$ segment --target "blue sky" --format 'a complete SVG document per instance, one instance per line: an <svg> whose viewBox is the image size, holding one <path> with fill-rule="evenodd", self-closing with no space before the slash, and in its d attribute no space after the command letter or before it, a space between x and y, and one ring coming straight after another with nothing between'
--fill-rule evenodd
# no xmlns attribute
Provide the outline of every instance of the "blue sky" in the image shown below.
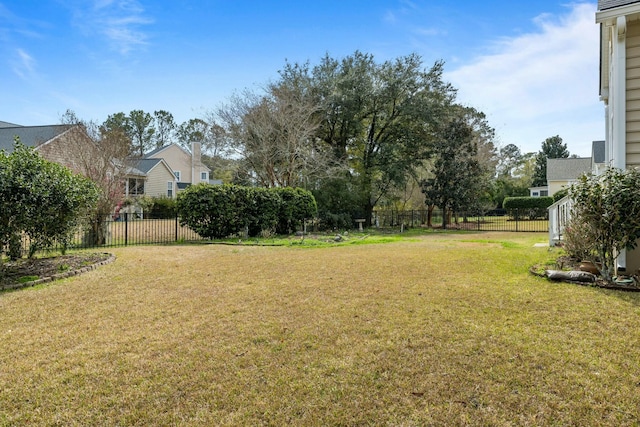
<svg viewBox="0 0 640 427"><path fill-rule="evenodd" d="M572 153L588 157L592 140L604 139L604 108L598 97L598 28L595 22L595 2L568 2L541 0L535 2L400 0L320 0L309 2L294 0L200 0L0 0L0 120L25 125L57 124L66 109L73 109L80 118L102 122L109 114L139 109L150 112L161 109L171 112L178 123L203 115L245 88L256 89L276 77L286 61L316 63L327 53L337 59L358 50L373 54L378 62L413 53L421 54L426 68L438 60L445 60L445 78L459 89L459 101L485 112L497 132L499 145L514 143L525 152L538 151L544 138L560 134Z"/></svg>

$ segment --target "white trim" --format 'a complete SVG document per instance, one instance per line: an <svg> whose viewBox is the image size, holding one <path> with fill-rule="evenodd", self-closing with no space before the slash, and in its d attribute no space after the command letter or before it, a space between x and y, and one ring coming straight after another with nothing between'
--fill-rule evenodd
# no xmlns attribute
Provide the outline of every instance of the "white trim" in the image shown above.
<svg viewBox="0 0 640 427"><path fill-rule="evenodd" d="M616 19L617 18L623 16L627 16L640 14L640 4L636 3L628 5L596 12L595 21L597 23L606 23Z"/></svg>

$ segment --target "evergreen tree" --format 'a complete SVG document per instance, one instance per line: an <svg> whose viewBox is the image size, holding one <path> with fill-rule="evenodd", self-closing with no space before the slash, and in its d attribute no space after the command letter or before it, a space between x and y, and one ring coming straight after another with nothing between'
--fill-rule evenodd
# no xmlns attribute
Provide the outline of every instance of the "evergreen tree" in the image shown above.
<svg viewBox="0 0 640 427"><path fill-rule="evenodd" d="M533 177L532 184L533 187L543 186L547 185L547 159L552 158L554 159L559 158L568 158L570 154L565 143L562 142L562 138L557 135L547 138L542 144L541 149L536 156L536 165Z"/></svg>

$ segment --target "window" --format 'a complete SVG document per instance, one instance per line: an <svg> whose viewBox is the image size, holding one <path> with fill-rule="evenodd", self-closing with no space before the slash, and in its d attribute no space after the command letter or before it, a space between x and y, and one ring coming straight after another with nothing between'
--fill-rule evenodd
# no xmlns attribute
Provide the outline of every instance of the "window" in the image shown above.
<svg viewBox="0 0 640 427"><path fill-rule="evenodd" d="M533 192L532 193L532 197L538 197L539 195L540 194L536 191L535 191Z"/></svg>
<svg viewBox="0 0 640 427"><path fill-rule="evenodd" d="M201 172L201 181L206 181L210 180L208 178L208 172Z"/></svg>
<svg viewBox="0 0 640 427"><path fill-rule="evenodd" d="M129 178L127 184L127 194L130 195L144 195L144 181L143 179L133 178Z"/></svg>
<svg viewBox="0 0 640 427"><path fill-rule="evenodd" d="M167 184L167 197L172 198L173 196L173 183L172 181L168 181Z"/></svg>
<svg viewBox="0 0 640 427"><path fill-rule="evenodd" d="M540 196L543 197L547 197L548 195L548 190L541 190L540 192Z"/></svg>
<svg viewBox="0 0 640 427"><path fill-rule="evenodd" d="M181 171L174 171L174 174L178 182L179 181L180 183L181 179Z"/></svg>

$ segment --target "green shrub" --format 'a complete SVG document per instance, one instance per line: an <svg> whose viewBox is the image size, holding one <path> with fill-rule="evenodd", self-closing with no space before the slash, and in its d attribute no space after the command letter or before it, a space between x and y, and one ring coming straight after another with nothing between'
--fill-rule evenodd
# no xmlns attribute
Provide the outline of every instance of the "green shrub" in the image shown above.
<svg viewBox="0 0 640 427"><path fill-rule="evenodd" d="M160 197L155 197L151 199L150 207L146 208L146 217L153 219L171 219L176 217L177 209L176 204L176 200L165 196Z"/></svg>
<svg viewBox="0 0 640 427"><path fill-rule="evenodd" d="M314 217L316 212L316 203L311 193L303 189L285 188L266 189L233 185L211 186L204 183L190 187L179 195L177 201L177 209L181 224L187 226L205 238L222 238L247 231L250 236L257 236L266 231L271 232L275 231L282 234L289 233L304 219Z"/></svg>
<svg viewBox="0 0 640 427"><path fill-rule="evenodd" d="M602 174L598 176L583 176L571 187L570 191L574 204L573 214L590 227L594 235L594 250L602 266L601 272L604 279L610 281L617 272L616 258L621 251L634 249L640 236L640 171L636 169L621 170L614 168L609 168Z"/></svg>
<svg viewBox="0 0 640 427"><path fill-rule="evenodd" d="M281 202L278 222L276 230L278 234L290 234L306 219L313 218L317 212L317 207L315 199L309 191L299 188L288 188L278 188L272 189L279 195Z"/></svg>
<svg viewBox="0 0 640 427"><path fill-rule="evenodd" d="M565 197L569 194L569 192L568 188L564 188L560 190L553 194L553 199L554 203L560 200Z"/></svg>
<svg viewBox="0 0 640 427"><path fill-rule="evenodd" d="M585 260L596 261L597 257L596 253L597 243L597 234L591 225L585 222L581 217L574 215L566 222L562 238L562 246L568 256L580 261Z"/></svg>
<svg viewBox="0 0 640 427"><path fill-rule="evenodd" d="M547 209L553 202L553 197L545 196L547 197L508 197L503 200L503 208L507 210L508 214L516 219L528 218L529 219L545 218L547 214Z"/></svg>
<svg viewBox="0 0 640 427"><path fill-rule="evenodd" d="M30 258L37 250L51 248L58 241L64 250L82 217L94 207L99 195L97 186L85 177L73 173L66 167L46 160L31 148L26 147L16 140L13 152L8 155L0 150L0 252L9 244L11 257L21 256L18 240L24 233L30 241L28 250Z"/></svg>

